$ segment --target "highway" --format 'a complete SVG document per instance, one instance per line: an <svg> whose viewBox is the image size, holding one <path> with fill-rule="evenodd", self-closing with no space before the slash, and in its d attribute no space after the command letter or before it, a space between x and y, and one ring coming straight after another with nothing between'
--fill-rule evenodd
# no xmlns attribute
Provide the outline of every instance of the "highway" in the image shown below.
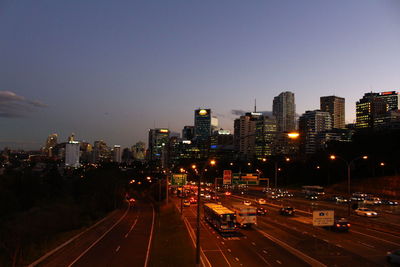
<svg viewBox="0 0 400 267"><path fill-rule="evenodd" d="M147 201L137 201L136 204L119 211L97 226L91 229L53 254L47 257L42 261L30 266L44 266L48 267L63 266L147 266L149 258L151 240L155 217L153 207L151 203Z"/></svg>
<svg viewBox="0 0 400 267"><path fill-rule="evenodd" d="M353 215L348 219L352 225L349 232L339 233L320 227L313 227L310 211L312 208L319 209L331 208L337 210L339 214L347 212L347 205L318 201L314 203L301 198L292 198L276 201L268 201L267 205L263 205L267 210L267 215L258 217L258 225L250 229L243 229L234 237L223 237L202 219L201 238L201 247L207 260L211 266L301 266L305 265L322 266L391 266L386 263L386 252L400 248L400 236L397 231L396 226L399 216L388 212L377 218L366 218ZM240 195L225 196L220 193L220 202L225 206L230 207L236 203L241 203L245 199L252 200L252 205L257 206L254 195ZM184 208L184 216L190 223L192 230L196 230L196 205ZM299 209L294 217L281 216L278 212L279 208L282 204L291 205ZM374 229L368 227L375 224L379 225Z"/></svg>

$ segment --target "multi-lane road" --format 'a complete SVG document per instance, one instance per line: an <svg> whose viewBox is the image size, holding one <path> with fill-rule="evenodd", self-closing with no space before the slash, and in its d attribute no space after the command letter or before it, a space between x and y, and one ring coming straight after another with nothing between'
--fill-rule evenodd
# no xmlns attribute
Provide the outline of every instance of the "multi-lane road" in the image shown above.
<svg viewBox="0 0 400 267"><path fill-rule="evenodd" d="M258 225L250 229L241 229L237 235L230 237L222 236L203 220L201 224L201 246L203 253L203 261L212 266L302 266L307 265L322 266L388 266L385 256L388 251L400 248L400 235L395 228L400 216L389 213L377 218L361 218L354 215L350 216L351 230L347 233L340 233L313 226L310 211L313 207L324 209L333 209L340 214L347 211L347 205L337 205L332 203L319 201L314 203L300 198L293 198L282 201L269 202L264 206L267 210L267 215L258 217ZM196 204L184 209L184 216L188 223L189 232L192 232L192 239L196 239L193 234L196 227ZM254 201L255 195L242 196L221 196L220 201L225 206L229 207L246 199L253 201L253 205L257 205ZM279 215L278 209L282 204L295 206L298 210L294 217L287 217ZM374 229L369 227L374 224L378 224Z"/></svg>
<svg viewBox="0 0 400 267"><path fill-rule="evenodd" d="M152 235L155 217L153 205L148 201L137 201L137 204L131 204L123 210L116 211L96 225L75 238L66 243L55 251L46 255L30 266L44 266L48 267L65 266L147 266L149 260Z"/></svg>

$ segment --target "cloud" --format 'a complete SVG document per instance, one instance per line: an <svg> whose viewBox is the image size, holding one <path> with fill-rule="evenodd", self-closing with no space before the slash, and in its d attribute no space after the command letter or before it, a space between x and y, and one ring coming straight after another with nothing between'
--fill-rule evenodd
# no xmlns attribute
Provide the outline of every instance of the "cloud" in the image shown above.
<svg viewBox="0 0 400 267"><path fill-rule="evenodd" d="M0 117L9 118L13 118L24 117L31 112L35 111L36 108L40 108L47 107L47 105L39 101L27 99L25 97L17 95L13 92L9 91L0 91Z"/></svg>
<svg viewBox="0 0 400 267"><path fill-rule="evenodd" d="M232 111L231 109L231 114L234 115L240 116L245 114L245 113L249 111L239 110L233 109Z"/></svg>

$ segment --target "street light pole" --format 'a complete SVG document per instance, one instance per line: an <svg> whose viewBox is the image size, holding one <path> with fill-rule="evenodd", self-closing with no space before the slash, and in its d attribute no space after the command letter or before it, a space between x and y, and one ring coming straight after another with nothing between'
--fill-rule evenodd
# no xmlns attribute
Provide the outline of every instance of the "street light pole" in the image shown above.
<svg viewBox="0 0 400 267"><path fill-rule="evenodd" d="M351 201L350 203L351 197L351 187L350 189L351 183L351 161L350 163L346 162L347 166L348 186L347 184L348 190L348 197L349 195L348 204L348 217L350 216L351 212Z"/></svg>
<svg viewBox="0 0 400 267"><path fill-rule="evenodd" d="M278 165L277 161L274 162L275 174L275 182L274 186L275 184L275 189L277 189L277 183L278 169Z"/></svg>
<svg viewBox="0 0 400 267"><path fill-rule="evenodd" d="M349 197L348 202L348 216L352 215L351 214L351 174L351 164L355 161L361 158L364 159L368 159L368 155L367 157L366 155L357 157L349 161L341 157L335 156L336 155L332 155L329 157L333 160L336 160L334 159L338 158L342 160L346 163L347 167L347 192Z"/></svg>

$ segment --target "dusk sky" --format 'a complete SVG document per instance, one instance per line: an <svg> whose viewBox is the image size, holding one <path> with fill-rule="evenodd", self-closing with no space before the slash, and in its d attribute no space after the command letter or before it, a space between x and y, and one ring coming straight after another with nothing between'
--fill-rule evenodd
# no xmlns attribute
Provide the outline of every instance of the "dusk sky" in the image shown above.
<svg viewBox="0 0 400 267"><path fill-rule="evenodd" d="M283 91L293 91L295 95L297 113L318 109L320 96L335 95L346 98L346 123L355 121L355 102L367 92L399 91L400 81L400 1L339 0L335 1L248 1L238 0L172 1L167 0L149 1L70 0L66 1L42 0L28 1L0 0L0 147L39 149L51 133L59 133L59 141L64 141L73 132L78 140L92 141L103 139L110 145L119 144L126 147L140 141L147 141L148 128L167 127L178 133L186 125L193 125L194 109L201 107L211 108L220 121L220 127L232 130L235 110L251 111L257 98L257 108L263 111L272 110L272 98Z"/></svg>

